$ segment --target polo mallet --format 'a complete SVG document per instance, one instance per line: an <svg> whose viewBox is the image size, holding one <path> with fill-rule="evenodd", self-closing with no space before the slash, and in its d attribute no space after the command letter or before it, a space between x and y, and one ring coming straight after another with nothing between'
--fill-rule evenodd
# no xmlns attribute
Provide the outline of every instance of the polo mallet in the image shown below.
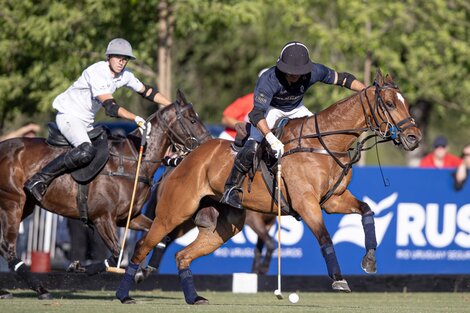
<svg viewBox="0 0 470 313"><path fill-rule="evenodd" d="M145 145L146 146L147 126L143 132L140 148L139 151L137 166L134 185L131 199L129 211L124 235L122 239L122 243L117 265L116 267L107 267L106 271L121 274L125 274L125 269L120 267L124 250L127 235L129 227L132 212L134 201L137 186L139 175L141 161Z"/></svg>
<svg viewBox="0 0 470 313"><path fill-rule="evenodd" d="M278 287L274 292L275 296L280 300L284 298L283 297L281 290L281 175L281 161L279 158L278 164L277 175L278 197L278 247L277 251L278 257L278 273L277 277L278 281Z"/></svg>

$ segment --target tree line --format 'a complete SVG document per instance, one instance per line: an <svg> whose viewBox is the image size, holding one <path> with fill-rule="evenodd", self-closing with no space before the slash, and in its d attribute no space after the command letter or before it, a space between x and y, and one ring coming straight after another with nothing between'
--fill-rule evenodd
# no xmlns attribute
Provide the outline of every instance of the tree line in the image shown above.
<svg viewBox="0 0 470 313"><path fill-rule="evenodd" d="M435 133L443 132L454 139L456 145L463 145L469 136L470 90L469 3L465 0L409 0L388 2L369 0L229 0L225 1L209 0L127 0L123 1L99 0L28 0L22 1L0 0L0 96L0 128L5 131L26 119L44 123L52 119L51 101L72 83L88 65L103 59L107 43L115 37L123 37L131 42L138 60L128 65L143 81L155 83L169 93L168 97L173 99L177 88L183 91L207 123L218 123L224 108L236 98L253 90L259 70L274 65L282 46L288 41L297 40L304 42L309 47L312 60L340 71L348 71L370 85L376 68L392 75L412 106L412 111L429 143ZM314 111L318 111L349 95L349 90L316 85L306 96L305 104ZM150 114L154 109L152 105L126 91L120 91L116 96L119 103L141 114Z"/></svg>

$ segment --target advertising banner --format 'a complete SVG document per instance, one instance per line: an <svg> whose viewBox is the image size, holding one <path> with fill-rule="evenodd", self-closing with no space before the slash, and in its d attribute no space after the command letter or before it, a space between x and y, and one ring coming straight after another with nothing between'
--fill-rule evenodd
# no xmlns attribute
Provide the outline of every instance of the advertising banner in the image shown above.
<svg viewBox="0 0 470 313"><path fill-rule="evenodd" d="M377 243L377 274L470 274L470 182L460 192L453 191L452 170L442 170L396 167L382 167L382 173L379 167L355 167L353 173L353 178L349 189L358 199L367 203L375 213L375 220ZM290 217L283 217L281 223L281 235L282 275L327 275L326 266L316 239L306 225ZM213 253L198 259L190 266L194 274L230 274L236 272L250 272L257 235L246 225L243 231ZM365 274L359 265L365 252L364 245L364 236L360 216L356 214L342 215L330 215L323 213L324 221L332 239L343 274ZM160 273L173 274L177 272L174 257L175 253L191 242L197 234L196 228L169 247L161 266ZM268 275L277 275L277 250L275 250ZM277 240L277 225L274 225L269 233Z"/></svg>

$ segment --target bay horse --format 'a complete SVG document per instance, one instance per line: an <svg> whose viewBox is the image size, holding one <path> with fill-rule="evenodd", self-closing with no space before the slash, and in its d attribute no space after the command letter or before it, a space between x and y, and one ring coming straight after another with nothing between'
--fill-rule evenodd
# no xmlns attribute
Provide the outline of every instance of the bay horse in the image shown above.
<svg viewBox="0 0 470 313"><path fill-rule="evenodd" d="M53 147L47 144L44 138L17 138L0 142L0 203L0 255L8 261L10 269L24 279L32 290L36 291L39 299L50 299L52 295L30 273L28 269L16 255L16 243L20 222L33 212L36 203L33 197L23 190L24 182L50 161L69 148ZM112 257L106 261L117 261L120 250L117 234L117 227L125 227L129 211L132 189L134 184L138 154L138 147L142 136L137 128L124 139L108 140L108 146L110 157L106 165L95 179L89 183L88 206L88 217L112 253ZM189 152L211 135L194 110L192 104L187 102L182 92L178 91L176 101L170 105L153 113L148 119L152 126L141 165L138 184L129 229L147 231L153 221L139 212L147 196L154 173L160 164L169 146L173 145L179 149ZM39 206L49 211L67 217L76 219L80 217L76 202L78 185L70 175L66 174L59 177L52 182ZM11 293L1 289L0 298L12 298ZM101 271L105 270L106 266L102 266Z"/></svg>
<svg viewBox="0 0 470 313"><path fill-rule="evenodd" d="M323 221L322 210L330 214L361 214L365 238L366 253L361 262L362 269L371 274L376 271L375 251L377 246L373 212L367 204L353 196L347 188L352 176L352 164L357 162L366 139L378 137L385 141L391 141L409 152L418 147L422 134L409 112L409 104L389 74L384 78L378 69L373 85L332 105L313 116L288 120L279 139L285 144L285 152L282 157L282 192L292 208L297 212L314 235L319 243L334 290L350 291L348 284L343 278L331 239ZM195 215L194 220L199 229L197 239L176 254L176 262L185 300L189 304L207 304L208 300L198 295L190 268L193 260L213 252L242 229L245 219L245 211L232 208L222 208L209 214L200 214L204 209L197 211L201 200L209 198L217 202L223 194L225 181L232 167L235 155L228 141L213 139L201 145L186 157L164 181L161 186L161 196L155 209L156 216L149 231L136 245L136 249L115 295L123 303L136 303L129 295L136 264L140 263L152 248L176 227ZM256 171L249 193L246 180L243 186L245 192L242 204L246 209L275 215L278 211L273 198L266 188L260 173ZM366 131L372 132L365 140L358 140L359 136ZM352 154L350 150L356 141L357 145Z"/></svg>

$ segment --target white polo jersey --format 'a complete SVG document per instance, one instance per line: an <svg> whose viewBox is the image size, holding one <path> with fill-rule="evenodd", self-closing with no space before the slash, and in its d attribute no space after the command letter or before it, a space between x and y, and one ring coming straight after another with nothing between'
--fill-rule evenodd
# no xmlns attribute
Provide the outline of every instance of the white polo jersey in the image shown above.
<svg viewBox="0 0 470 313"><path fill-rule="evenodd" d="M57 96L53 102L53 106L59 113L70 114L90 124L94 122L95 116L102 106L102 103L95 97L105 94L113 94L119 88L125 86L137 92L141 90L144 85L130 71L126 69L114 77L107 61L101 61L92 65L85 69L80 77L64 92Z"/></svg>

